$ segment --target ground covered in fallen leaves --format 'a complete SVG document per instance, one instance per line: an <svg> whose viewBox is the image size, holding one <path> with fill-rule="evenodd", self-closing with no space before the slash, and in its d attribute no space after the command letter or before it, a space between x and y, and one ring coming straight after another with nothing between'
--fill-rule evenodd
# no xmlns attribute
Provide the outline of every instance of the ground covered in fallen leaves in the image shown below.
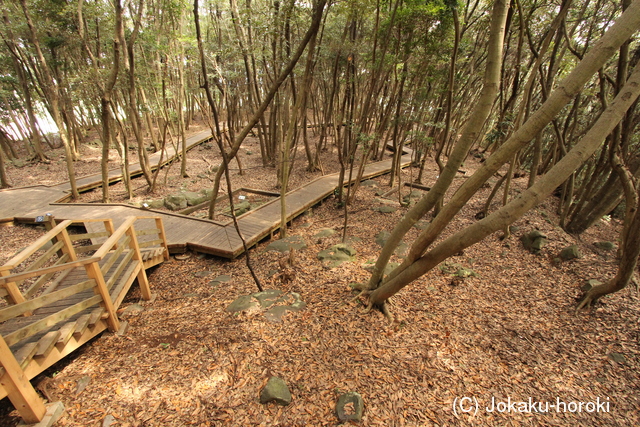
<svg viewBox="0 0 640 427"><path fill-rule="evenodd" d="M295 252L289 274L282 274L282 254L267 250L268 240L251 250L252 260L265 288L299 293L307 305L302 311L287 313L280 324L268 322L260 310L235 315L225 309L237 297L258 291L242 259L229 261L198 254L180 260L173 258L148 273L156 301L139 303L145 309L121 313L131 326L125 337L106 333L33 381L46 399L63 402L67 410L59 426L100 426L111 420L115 426L336 426L335 404L340 393L355 391L363 396L365 408L362 426L541 426L640 426L640 298L633 286L606 299L588 312L575 315L576 299L585 280L613 278L617 264L615 254L594 247L593 242L616 239L620 224L616 219L601 222L579 238L565 233L557 225L556 200L550 199L515 223L512 236L503 242L498 232L406 287L392 299L391 309L397 320L392 324L378 311L368 313L348 285L369 279L365 267L374 262L380 249L375 238L381 230L390 230L407 210L398 206L396 193L387 201L374 194L387 187L389 176L377 178L377 186L361 186L356 203L350 209L347 237L357 252L356 260L329 270L317 258L318 252L339 242L344 218L333 197L294 221L288 233L303 237L308 247ZM2 262L40 233L36 228L19 226L0 228ZM272 374L285 379L294 398L288 407L259 404L260 391ZM444 236L475 221L474 215L481 209L491 188L485 188L466 206ZM538 256L525 252L518 237L536 227L548 236L549 243ZM583 257L558 264L554 260L561 248L577 243ZM17 413L5 399L0 405L0 426L17 425ZM139 291L134 287L121 309L140 302ZM463 279L452 275L460 266L475 273ZM339 232L323 239L315 236L324 227ZM396 205L397 211L385 214L375 210L382 205ZM423 184L429 185L435 178L435 168L430 168ZM526 177L514 181L514 192L524 189ZM416 177L416 171L406 171L402 178ZM214 280L221 275L231 276L228 282ZM467 178L459 173L456 186ZM413 228L407 242L420 231ZM465 169L474 169L471 160Z"/></svg>

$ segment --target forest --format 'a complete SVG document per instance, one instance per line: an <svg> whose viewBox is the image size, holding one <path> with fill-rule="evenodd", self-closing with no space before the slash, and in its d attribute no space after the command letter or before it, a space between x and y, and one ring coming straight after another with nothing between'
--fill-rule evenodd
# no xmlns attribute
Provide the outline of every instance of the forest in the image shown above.
<svg viewBox="0 0 640 427"><path fill-rule="evenodd" d="M365 399L361 425L632 425L640 423L639 369L640 145L640 0L343 0L259 0L0 0L3 17L0 51L0 180L2 191L68 182L68 203L125 205L233 224L244 248L227 261L190 246L147 274L159 297L153 303L132 304L142 296L136 287L127 301L142 311L121 313L132 325L127 337L111 336L82 348L74 360L39 376L39 392L47 401L63 400L68 410L60 425L152 425L335 425L335 399L347 391L358 391ZM457 398L476 395L485 407L495 399L592 402L609 398L613 408L605 413L482 413L456 412ZM302 299L307 306L271 324L259 309L229 314L230 302L264 289L278 289ZM268 239L245 240L238 219L261 204L280 204ZM335 173L335 191L292 215L285 196ZM2 228L1 264L46 230L16 222ZM289 406L260 406L256 398L270 376L285 377L295 399ZM174 210L167 201L173 194L204 193L199 201ZM0 425L16 425L19 415L7 403ZM83 187L82 176L100 173L101 181L91 188ZM384 174L369 175L372 166L389 162ZM76 383L89 374L92 382L78 393ZM276 241L288 242L281 254L269 246ZM342 252L342 258L325 260L326 251ZM188 141L203 133L211 136L191 146ZM113 394L118 400L107 406L99 400ZM137 371L135 382L128 381L126 372ZM122 177L115 182L109 176L115 169ZM110 359L115 368L96 367Z"/></svg>

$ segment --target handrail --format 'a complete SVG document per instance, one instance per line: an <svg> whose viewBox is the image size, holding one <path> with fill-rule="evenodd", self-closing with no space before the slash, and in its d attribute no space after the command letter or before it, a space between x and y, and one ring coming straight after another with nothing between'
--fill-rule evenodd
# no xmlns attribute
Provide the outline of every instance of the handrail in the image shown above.
<svg viewBox="0 0 640 427"><path fill-rule="evenodd" d="M32 244L11 259L2 266L0 266L0 270L9 270L14 268L27 259L43 246L45 244L57 236L61 232L69 226L73 222L70 220L64 220L44 235L39 238Z"/></svg>
<svg viewBox="0 0 640 427"><path fill-rule="evenodd" d="M125 233L127 229L131 227L136 220L136 217L131 216L126 219L110 237L102 244L101 248L94 253L94 257L102 259L120 239Z"/></svg>
<svg viewBox="0 0 640 427"><path fill-rule="evenodd" d="M4 276L0 276L0 285L8 283L22 280L37 276L43 275L49 273L53 273L70 268L82 266L102 260L99 258L94 256L92 257L83 259L53 266L30 271L26 272L16 273L12 275Z"/></svg>

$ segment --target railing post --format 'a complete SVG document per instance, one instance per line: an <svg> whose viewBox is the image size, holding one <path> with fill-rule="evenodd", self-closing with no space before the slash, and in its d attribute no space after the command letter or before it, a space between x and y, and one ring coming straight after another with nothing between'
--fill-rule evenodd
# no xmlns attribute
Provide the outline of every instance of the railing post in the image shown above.
<svg viewBox="0 0 640 427"><path fill-rule="evenodd" d="M109 316L107 320L110 331L115 332L119 330L120 324L115 308L110 296L104 277L100 268L98 262L92 262L85 265L86 272L89 278L94 280L96 284L95 292L102 297L104 307Z"/></svg>
<svg viewBox="0 0 640 427"><path fill-rule="evenodd" d="M109 237L115 233L115 228L112 219L111 220L110 218L103 221L105 230L108 233ZM117 242L114 246L114 249L117 249Z"/></svg>
<svg viewBox="0 0 640 427"><path fill-rule="evenodd" d="M165 249L163 256L166 262L167 261L169 260L169 253L167 240L162 218L156 216L155 220L156 228L160 230L159 235L163 242L163 246Z"/></svg>
<svg viewBox="0 0 640 427"><path fill-rule="evenodd" d="M134 225L133 224L127 229L126 233L130 238L129 246L134 252L133 258L138 261L139 265L139 271L137 277L143 299L150 300L152 296L146 273L137 238Z"/></svg>
<svg viewBox="0 0 640 427"><path fill-rule="evenodd" d="M4 374L0 379L0 383L5 389L10 400L23 419L27 423L36 423L40 421L44 418L46 411L44 403L37 393L24 373L4 339L0 335L0 363L4 369Z"/></svg>
<svg viewBox="0 0 640 427"><path fill-rule="evenodd" d="M15 282L7 282L4 286L8 294L6 299L9 304L18 304L26 301ZM9 276L10 272L7 270L0 270L0 277Z"/></svg>

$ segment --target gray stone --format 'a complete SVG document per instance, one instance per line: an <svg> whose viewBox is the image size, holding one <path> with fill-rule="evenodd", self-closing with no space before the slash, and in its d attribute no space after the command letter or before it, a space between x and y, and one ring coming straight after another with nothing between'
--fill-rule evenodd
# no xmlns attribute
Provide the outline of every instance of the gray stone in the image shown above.
<svg viewBox="0 0 640 427"><path fill-rule="evenodd" d="M24 160L16 158L17 159L12 159L11 161L16 168L23 168L25 165L26 167L26 162Z"/></svg>
<svg viewBox="0 0 640 427"><path fill-rule="evenodd" d="M151 210L152 209L160 209L164 207L164 200L160 199L156 200L152 200L145 202Z"/></svg>
<svg viewBox="0 0 640 427"><path fill-rule="evenodd" d="M560 252L559 256L563 261L567 261L575 259L581 258L582 256L577 245L572 245L570 246L565 248Z"/></svg>
<svg viewBox="0 0 640 427"><path fill-rule="evenodd" d="M208 179L208 176L205 174L197 174L197 177L201 179Z"/></svg>
<svg viewBox="0 0 640 427"><path fill-rule="evenodd" d="M282 294L282 291L275 289L270 290L265 290L265 291L252 294L253 297L257 299L262 307L266 309L273 305L279 299Z"/></svg>
<svg viewBox="0 0 640 427"><path fill-rule="evenodd" d="M236 204L234 204L235 211L235 215L238 216L243 214L247 212L252 208L251 204L247 201L243 201L243 202Z"/></svg>
<svg viewBox="0 0 640 427"><path fill-rule="evenodd" d="M254 308L259 306L259 302L253 299L252 295L245 295L241 296L234 301L227 307L227 311L232 313L244 311Z"/></svg>
<svg viewBox="0 0 640 427"><path fill-rule="evenodd" d="M356 392L347 392L340 396L336 405L336 415L341 422L353 420L354 421L361 421L364 407L362 398L360 394Z"/></svg>
<svg viewBox="0 0 640 427"><path fill-rule="evenodd" d="M405 242L400 242L396 248L395 252L394 252L397 256L405 258L408 252L409 248L409 247Z"/></svg>
<svg viewBox="0 0 640 427"><path fill-rule="evenodd" d="M365 187L377 187L378 185L378 183L376 181L372 180L366 180L362 182L361 185Z"/></svg>
<svg viewBox="0 0 640 427"><path fill-rule="evenodd" d="M200 204L206 201L208 197L204 194L197 192L193 192L189 191L184 193L183 194L186 199L188 206L195 206Z"/></svg>
<svg viewBox="0 0 640 427"><path fill-rule="evenodd" d="M272 242L267 246L266 251L275 251L283 253L288 251L291 249L299 250L307 247L307 244L301 236L294 235L278 240Z"/></svg>
<svg viewBox="0 0 640 427"><path fill-rule="evenodd" d="M355 260L356 250L352 247L344 243L340 243L322 251L318 253L318 257L324 264L330 268L334 268L338 266L344 262L347 262Z"/></svg>
<svg viewBox="0 0 640 427"><path fill-rule="evenodd" d="M375 240L378 245L382 247L385 245L391 233L385 230L382 230L381 232L377 234Z"/></svg>
<svg viewBox="0 0 640 427"><path fill-rule="evenodd" d="M182 210L188 208L187 200L184 194L175 194L167 196L164 200L164 206L168 209L174 211Z"/></svg>
<svg viewBox="0 0 640 427"><path fill-rule="evenodd" d="M143 310L144 312L144 307L139 304L135 303L125 308L121 314L122 317L133 316L139 315Z"/></svg>
<svg viewBox="0 0 640 427"><path fill-rule="evenodd" d="M390 206L381 206L374 209L382 213L392 213L396 211L397 209L396 207Z"/></svg>
<svg viewBox="0 0 640 427"><path fill-rule="evenodd" d="M595 242L594 245L595 246L599 249L610 251L615 249L617 247L616 246L613 242L605 241L601 241L599 242Z"/></svg>
<svg viewBox="0 0 640 427"><path fill-rule="evenodd" d="M260 394L260 403L265 404L273 401L280 405L285 406L291 403L292 397L287 385L281 378L273 376L268 381L266 385L262 390Z"/></svg>
<svg viewBox="0 0 640 427"><path fill-rule="evenodd" d="M624 355L619 353L617 353L613 352L615 353L610 353L608 356L610 359L617 363L622 364L626 363L626 359Z"/></svg>
<svg viewBox="0 0 640 427"><path fill-rule="evenodd" d="M198 278L206 277L212 274L214 272L210 271L199 271L194 274L195 277L200 277Z"/></svg>
<svg viewBox="0 0 640 427"><path fill-rule="evenodd" d="M213 281L220 282L227 282L231 281L231 276L227 275L220 275L213 279Z"/></svg>
<svg viewBox="0 0 640 427"><path fill-rule="evenodd" d="M520 240L525 248L534 254L540 254L541 249L547 244L546 236L538 230L535 230L523 235Z"/></svg>
<svg viewBox="0 0 640 427"><path fill-rule="evenodd" d="M268 309L265 313L265 319L272 323L278 323L282 322L282 318L288 310L288 306L275 306Z"/></svg>
<svg viewBox="0 0 640 427"><path fill-rule="evenodd" d="M320 229L314 236L314 238L320 239L321 238L325 238L333 235L337 232L333 229L329 228L322 228L324 229Z"/></svg>

